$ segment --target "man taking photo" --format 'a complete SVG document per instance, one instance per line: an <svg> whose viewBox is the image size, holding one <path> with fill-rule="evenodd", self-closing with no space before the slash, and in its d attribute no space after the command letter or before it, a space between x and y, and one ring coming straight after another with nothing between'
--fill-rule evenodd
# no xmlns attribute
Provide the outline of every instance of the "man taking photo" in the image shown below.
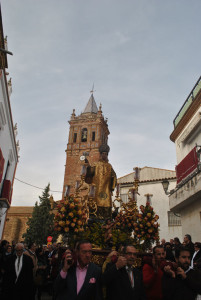
<svg viewBox="0 0 201 300"><path fill-rule="evenodd" d="M65 256L63 267L55 282L55 294L57 300L66 300L64 299L73 300L102 300L102 292L100 282L101 273L101 269L96 265L90 262L92 257L92 246L90 242L86 241L80 241L77 246L76 257L77 255L77 262L74 264L72 256L70 252L66 253L66 258Z"/></svg>

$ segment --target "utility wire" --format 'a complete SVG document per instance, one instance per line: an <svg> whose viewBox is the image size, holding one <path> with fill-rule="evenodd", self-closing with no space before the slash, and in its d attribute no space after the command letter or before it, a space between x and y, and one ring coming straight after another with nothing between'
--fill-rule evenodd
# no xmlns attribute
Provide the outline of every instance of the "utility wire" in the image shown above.
<svg viewBox="0 0 201 300"><path fill-rule="evenodd" d="M16 180L22 183L33 187L39 189L43 190L45 189L37 186L35 186L33 185L23 181L15 177L15 181ZM60 191L54 191L50 190L50 192L61 193L63 192Z"/></svg>

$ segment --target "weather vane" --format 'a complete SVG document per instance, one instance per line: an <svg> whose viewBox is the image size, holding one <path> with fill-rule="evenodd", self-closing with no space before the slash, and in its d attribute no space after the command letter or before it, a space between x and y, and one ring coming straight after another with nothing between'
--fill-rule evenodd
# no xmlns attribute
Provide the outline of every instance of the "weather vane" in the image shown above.
<svg viewBox="0 0 201 300"><path fill-rule="evenodd" d="M93 82L92 90L90 92L92 95L95 91L94 88L94 84Z"/></svg>

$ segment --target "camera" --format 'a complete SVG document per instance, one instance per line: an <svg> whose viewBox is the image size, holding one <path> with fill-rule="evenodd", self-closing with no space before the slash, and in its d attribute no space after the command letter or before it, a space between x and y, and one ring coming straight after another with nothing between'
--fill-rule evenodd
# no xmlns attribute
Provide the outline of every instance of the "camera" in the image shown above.
<svg viewBox="0 0 201 300"><path fill-rule="evenodd" d="M68 259L67 262L68 265L72 265L72 259Z"/></svg>

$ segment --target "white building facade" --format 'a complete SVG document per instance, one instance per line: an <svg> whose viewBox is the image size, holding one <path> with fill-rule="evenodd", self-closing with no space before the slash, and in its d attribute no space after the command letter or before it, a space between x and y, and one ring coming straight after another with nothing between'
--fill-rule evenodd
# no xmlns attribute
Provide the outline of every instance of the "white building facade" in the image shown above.
<svg viewBox="0 0 201 300"><path fill-rule="evenodd" d="M8 74L6 70L7 66L7 62L6 53L1 51L0 54L0 239L1 239L5 223L7 207L8 209L10 205L12 197L12 190L18 159L18 147L16 143L17 126L16 124L14 128L13 122L10 101L10 95L12 91L12 87L11 80L7 81ZM0 48L6 50L6 42L3 35L3 29L1 17L1 11L0 13Z"/></svg>
<svg viewBox="0 0 201 300"><path fill-rule="evenodd" d="M174 124L174 129L170 137L170 139L174 142L176 147L177 165L176 167L177 183L176 187L170 197L170 205L171 211L181 214L182 224L182 237L186 234L191 234L193 242L201 241L201 165L200 161L201 145L201 76L187 98L173 122Z"/></svg>
<svg viewBox="0 0 201 300"><path fill-rule="evenodd" d="M151 204L155 212L159 216L160 232L159 230L160 239L165 238L165 240L169 242L171 238L178 237L180 240L182 236L181 224L181 220L180 215L175 214L170 211L169 202L169 197L164 191L162 183L164 180L169 181L169 190L175 189L176 183L176 175L175 171L149 167L143 167L140 172L140 178L139 187L138 191L140 195L137 195L137 201L138 209L142 205L146 205L146 199L145 195L148 194L154 195L151 198ZM133 187L134 177L134 172L117 179L118 180L120 191L120 197L124 202L128 201L128 193L129 189Z"/></svg>

